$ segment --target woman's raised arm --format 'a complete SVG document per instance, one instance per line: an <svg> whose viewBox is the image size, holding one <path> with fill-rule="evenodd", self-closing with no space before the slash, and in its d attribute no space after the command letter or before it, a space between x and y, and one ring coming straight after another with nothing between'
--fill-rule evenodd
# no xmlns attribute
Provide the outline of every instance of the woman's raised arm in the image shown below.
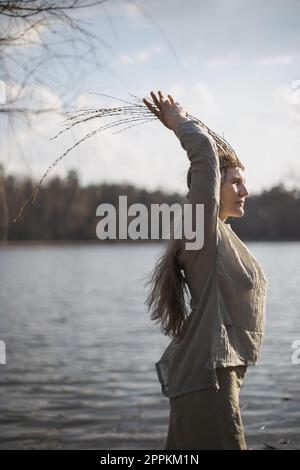
<svg viewBox="0 0 300 470"><path fill-rule="evenodd" d="M155 114L166 127L174 131L180 141L181 145L185 150L189 159L191 171L191 182L188 197L190 203L195 204L204 204L204 252L210 249L214 250L217 240L217 224L220 200L220 188L221 178L219 166L219 159L216 144L203 127L196 121L188 117L186 112L169 94L167 101L159 91L159 100L153 92L150 93L156 106L156 109L145 99L143 100L149 110Z"/></svg>

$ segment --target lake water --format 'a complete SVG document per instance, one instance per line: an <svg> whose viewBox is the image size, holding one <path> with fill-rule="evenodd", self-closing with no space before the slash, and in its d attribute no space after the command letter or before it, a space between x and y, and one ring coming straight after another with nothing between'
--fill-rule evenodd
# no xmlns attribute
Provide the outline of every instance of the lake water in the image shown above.
<svg viewBox="0 0 300 470"><path fill-rule="evenodd" d="M160 333L159 327L151 320L144 304L146 294L144 279L163 248L160 244L118 245L104 245L100 243L91 245L9 245L0 247L0 339L6 342L6 365L0 365L0 448L101 449L163 449L167 431L169 408L168 399L162 395L154 365L171 339ZM247 245L262 265L269 282L266 330L261 359L255 367L250 367L241 392L241 407L247 442L250 447L258 449L273 447L284 449L300 449L300 364L292 364L293 342L300 339L300 242L268 243L252 242Z"/></svg>

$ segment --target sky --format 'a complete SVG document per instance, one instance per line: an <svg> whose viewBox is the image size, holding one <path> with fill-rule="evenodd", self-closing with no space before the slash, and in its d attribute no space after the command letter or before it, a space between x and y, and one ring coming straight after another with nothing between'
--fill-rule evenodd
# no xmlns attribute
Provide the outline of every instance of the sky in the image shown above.
<svg viewBox="0 0 300 470"><path fill-rule="evenodd" d="M52 70L45 71L41 81L31 84L27 104L33 107L39 102L46 106L62 107L66 102L69 109L78 109L82 107L111 107L119 102L93 93L97 92L128 100L130 93L142 98L148 96L151 90L161 90L166 94L170 93L190 114L199 118L228 141L235 150L245 167L246 186L252 195L282 182L291 187L300 186L300 2L296 0L201 0L134 0L108 0L104 5L82 11L76 16L90 32L102 40L97 47L97 60L89 57L84 65L80 62L71 64L71 77L66 74L63 61ZM63 176L71 169L78 170L81 184L96 183L130 183L149 190L161 189L168 192L187 193L186 174L189 164L186 154L174 133L166 128L158 120L114 134L110 129L102 132L79 145L58 164L51 174ZM2 149L0 160L6 172L30 175L39 179L50 164L79 138L99 125L95 122L64 134L55 140L49 140L64 127L62 115L52 114L35 118L31 129L18 119L12 127L5 117L0 118ZM30 61L39 48L30 41L23 51L24 59ZM19 84L16 76L15 82L7 84L8 93L13 93ZM51 42L51 32L47 31L47 37Z"/></svg>

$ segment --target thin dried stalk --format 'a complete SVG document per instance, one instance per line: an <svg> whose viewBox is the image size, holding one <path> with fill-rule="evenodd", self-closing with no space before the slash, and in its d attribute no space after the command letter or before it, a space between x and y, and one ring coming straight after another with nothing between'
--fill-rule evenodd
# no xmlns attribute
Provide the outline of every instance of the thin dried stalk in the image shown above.
<svg viewBox="0 0 300 470"><path fill-rule="evenodd" d="M129 128L144 124L158 119L145 105L141 98L130 94L134 101L128 101L103 94L97 93L102 96L112 98L120 102L125 103L123 106L117 107L94 109L82 109L78 111L72 111L66 112L67 117L63 124L65 127L57 134L51 140L55 139L65 132L76 126L95 120L97 122L102 118L115 117L120 118L116 121L112 122L100 126L93 130L77 141L60 156L50 165L42 176L39 182L25 201L20 209L18 214L14 220L15 223L21 215L24 209L30 200L34 203L38 194L39 188L45 179L61 160L67 156L73 149L86 140L92 137L102 131L118 127L122 128L113 134L119 133ZM207 130L208 134L212 136L217 146L218 150L219 156L224 156L239 161L235 152L228 142L222 137L213 131L205 124L200 120L188 114L188 117L196 121ZM156 108L155 104L152 100L152 105Z"/></svg>

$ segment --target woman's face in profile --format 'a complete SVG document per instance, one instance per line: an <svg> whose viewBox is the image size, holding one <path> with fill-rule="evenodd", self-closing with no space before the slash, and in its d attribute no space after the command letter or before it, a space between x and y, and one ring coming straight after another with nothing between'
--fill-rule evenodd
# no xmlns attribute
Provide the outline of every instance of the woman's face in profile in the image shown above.
<svg viewBox="0 0 300 470"><path fill-rule="evenodd" d="M219 217L223 222L229 217L242 217L244 214L244 205L245 199L249 194L245 185L244 171L238 167L226 168L225 179L221 185L220 196L220 208Z"/></svg>

